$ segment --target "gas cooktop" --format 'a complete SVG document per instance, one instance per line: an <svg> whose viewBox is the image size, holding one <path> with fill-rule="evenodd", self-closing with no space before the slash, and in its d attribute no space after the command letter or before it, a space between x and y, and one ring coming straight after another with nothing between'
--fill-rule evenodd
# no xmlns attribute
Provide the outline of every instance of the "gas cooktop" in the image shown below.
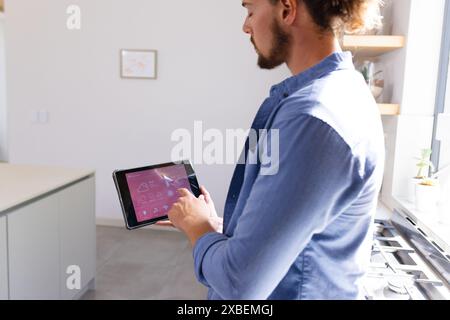
<svg viewBox="0 0 450 320"><path fill-rule="evenodd" d="M417 225L411 218L395 209L391 220L375 220L375 226L370 267L363 283L366 299L373 300L450 300L450 256L445 252L421 229Z"/></svg>

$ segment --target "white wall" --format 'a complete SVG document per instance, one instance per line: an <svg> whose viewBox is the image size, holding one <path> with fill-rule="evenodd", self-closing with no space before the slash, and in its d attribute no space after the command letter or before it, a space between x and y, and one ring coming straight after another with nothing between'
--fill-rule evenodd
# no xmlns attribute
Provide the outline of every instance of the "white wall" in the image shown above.
<svg viewBox="0 0 450 320"><path fill-rule="evenodd" d="M380 61L386 71L385 76L387 90L384 95L385 101L401 104L401 115L396 117L388 116L383 118L383 122L386 136L387 156L385 179L383 184L382 197L385 203L392 208L396 205L392 195L399 197L412 199L414 195L411 179L417 172L415 157L420 156L420 149L431 147L432 134L440 52L441 39L443 24L444 0L429 1L425 0L391 0L388 4L390 12L386 25L391 29L393 35L406 35L406 48L384 55Z"/></svg>
<svg viewBox="0 0 450 320"><path fill-rule="evenodd" d="M9 160L13 163L49 164L93 168L97 169L97 218L122 218L111 176L113 169L133 167L168 161L173 144L169 137L176 128L186 128L192 131L194 120L204 120L204 128L248 128L260 104L269 92L270 86L284 79L289 74L285 68L270 72L259 70L256 65L256 55L248 37L241 30L245 12L240 1L218 0L171 1L161 0L6 0L8 29L6 35L9 126ZM124 80L119 78L119 52L121 48L158 49L158 80ZM222 211L233 165L197 165L196 169L200 183L205 184L212 194L218 209ZM82 14L81 31L66 30L66 9L69 4L79 4ZM45 124L32 123L33 113L40 110L49 111L49 122Z"/></svg>
<svg viewBox="0 0 450 320"><path fill-rule="evenodd" d="M379 60L380 67L383 71L385 83L385 88L382 98L382 102L391 103L399 103L403 107L402 103L405 63L407 48L407 41L406 47L402 49L383 55ZM385 171L384 179L382 187L382 197L384 202L389 205L392 205L392 200L394 173L394 167L398 148L397 139L397 125L399 117L389 116L382 116L385 135L386 154ZM383 34L391 35L403 35L408 42L409 20L411 7L411 0L390 0L385 2L383 13L384 18L383 23Z"/></svg>
<svg viewBox="0 0 450 320"><path fill-rule="evenodd" d="M0 12L0 161L7 161L7 129L6 127L7 123L6 116L7 118L6 101L6 88L5 67L6 69L5 60L5 45L4 41L5 31L5 18L2 12Z"/></svg>

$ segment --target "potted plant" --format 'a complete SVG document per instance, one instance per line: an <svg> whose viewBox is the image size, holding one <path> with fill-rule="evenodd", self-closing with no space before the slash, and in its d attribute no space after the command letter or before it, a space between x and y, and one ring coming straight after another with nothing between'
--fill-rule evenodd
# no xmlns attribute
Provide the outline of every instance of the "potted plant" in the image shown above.
<svg viewBox="0 0 450 320"><path fill-rule="evenodd" d="M436 176L431 174L434 170L434 166L430 159L432 153L432 149L423 149L421 153L421 157L416 159L420 160L416 165L418 168L418 172L415 178L415 206L418 211L426 212L430 214L434 214L437 209L437 204L439 200L440 192L439 184Z"/></svg>
<svg viewBox="0 0 450 320"><path fill-rule="evenodd" d="M372 94L376 100L380 97L383 91L384 85L384 81L382 77L383 71L381 70L375 72L375 66L374 62L370 61L364 61L360 68L360 72L363 76L366 82L370 89Z"/></svg>
<svg viewBox="0 0 450 320"><path fill-rule="evenodd" d="M415 165L418 167L418 172L415 178L418 179L422 179L428 176L428 171L426 170L432 169L430 170L434 171L434 166L430 159L432 153L432 149L422 149L421 153L421 157L419 157L414 158L420 161Z"/></svg>

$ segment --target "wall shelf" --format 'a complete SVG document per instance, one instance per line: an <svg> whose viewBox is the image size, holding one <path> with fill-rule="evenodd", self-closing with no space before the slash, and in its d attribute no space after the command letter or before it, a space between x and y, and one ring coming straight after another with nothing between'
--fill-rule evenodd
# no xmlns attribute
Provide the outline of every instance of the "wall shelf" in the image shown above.
<svg viewBox="0 0 450 320"><path fill-rule="evenodd" d="M398 104L378 104L378 105L381 115L388 115L392 116L399 115L400 113L400 105Z"/></svg>
<svg viewBox="0 0 450 320"><path fill-rule="evenodd" d="M375 57L404 47L405 43L405 36L374 35L345 35L342 40L341 43L343 50L348 50L361 57Z"/></svg>
<svg viewBox="0 0 450 320"><path fill-rule="evenodd" d="M355 57L355 59L366 58L374 58L384 54L390 52L403 48L405 45L405 36L389 35L344 35L341 41L342 50L351 51ZM400 115L400 104L378 104L381 115L391 116Z"/></svg>

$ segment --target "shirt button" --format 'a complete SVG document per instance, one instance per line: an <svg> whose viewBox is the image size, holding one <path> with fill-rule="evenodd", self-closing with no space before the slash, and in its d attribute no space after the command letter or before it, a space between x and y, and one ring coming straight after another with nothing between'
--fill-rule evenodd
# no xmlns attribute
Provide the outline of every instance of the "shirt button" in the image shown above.
<svg viewBox="0 0 450 320"><path fill-rule="evenodd" d="M289 97L289 94L288 93L284 93L283 96L285 98Z"/></svg>

